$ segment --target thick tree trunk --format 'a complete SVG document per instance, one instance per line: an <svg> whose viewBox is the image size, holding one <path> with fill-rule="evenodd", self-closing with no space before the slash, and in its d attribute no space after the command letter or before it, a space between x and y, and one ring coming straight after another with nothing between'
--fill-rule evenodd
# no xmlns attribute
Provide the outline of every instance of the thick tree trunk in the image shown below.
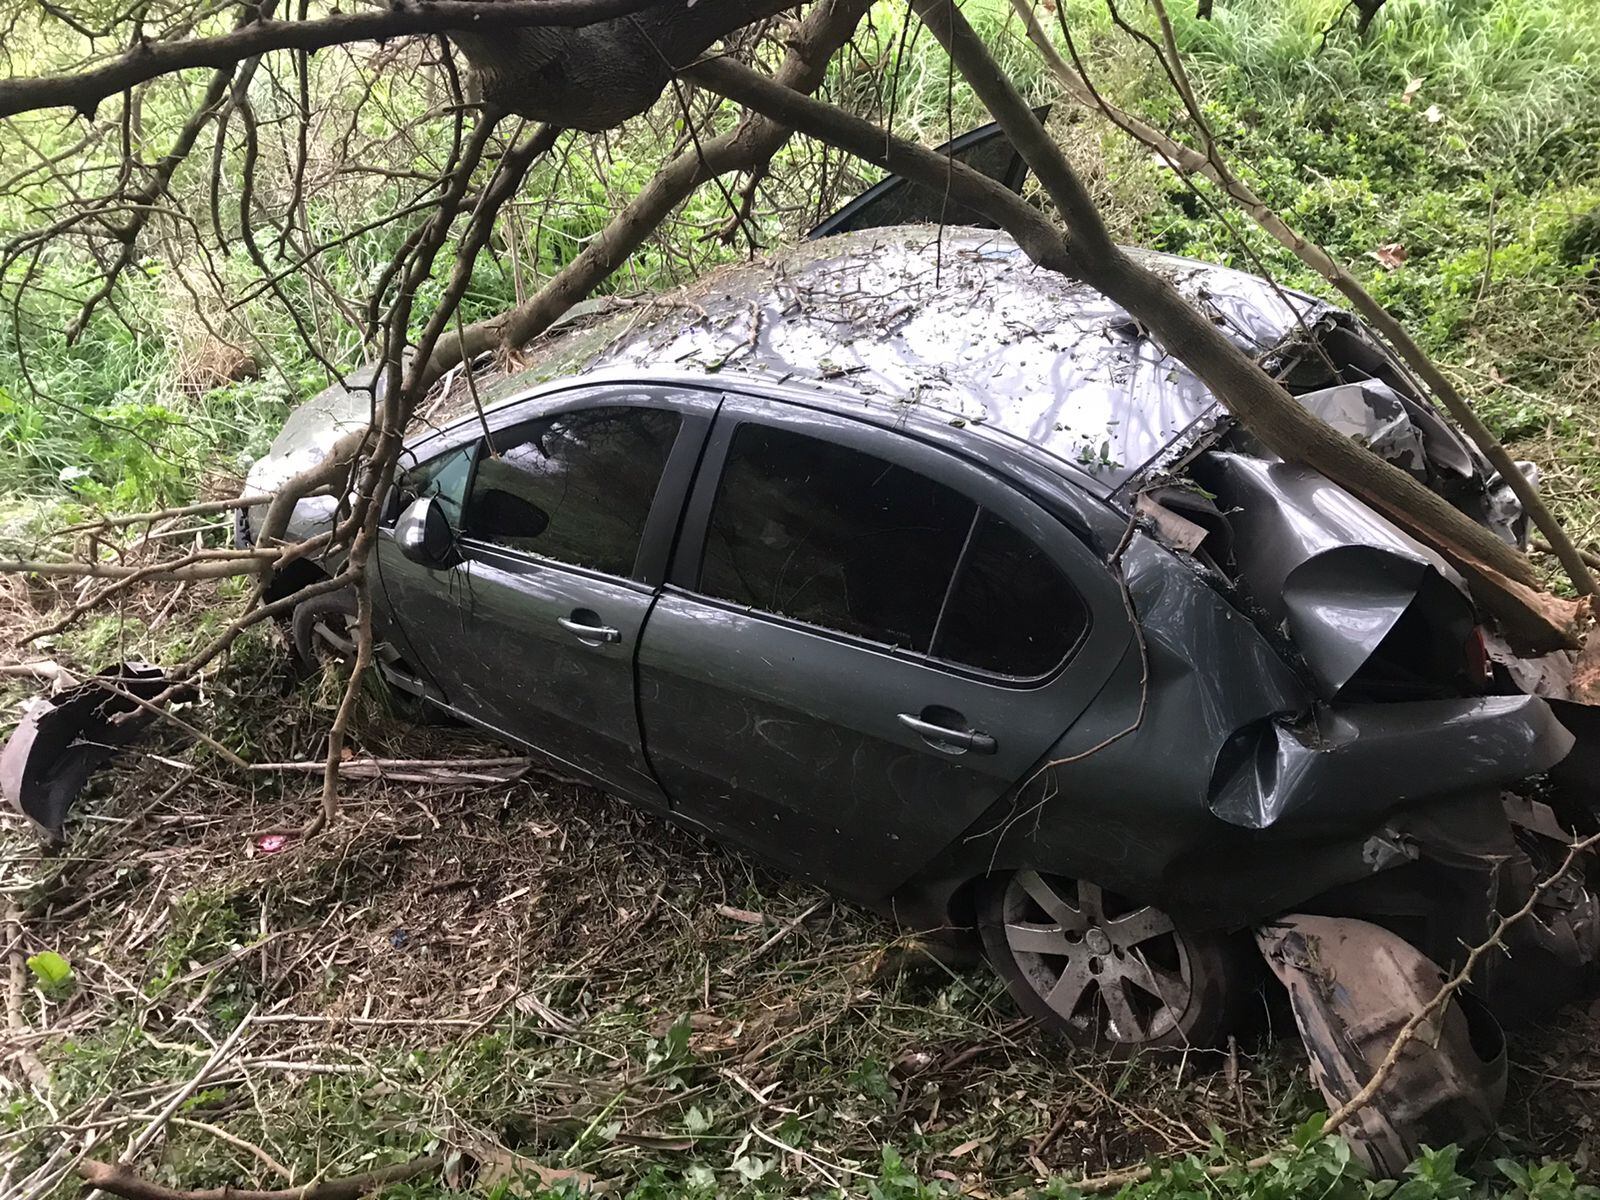
<svg viewBox="0 0 1600 1200"><path fill-rule="evenodd" d="M797 5L795 0L665 0L636 14L581 27L527 27L482 33L452 32L451 39L463 52L473 68L475 89L482 99L517 114L565 128L593 131L607 130L645 111L660 95L675 73L728 33Z"/></svg>

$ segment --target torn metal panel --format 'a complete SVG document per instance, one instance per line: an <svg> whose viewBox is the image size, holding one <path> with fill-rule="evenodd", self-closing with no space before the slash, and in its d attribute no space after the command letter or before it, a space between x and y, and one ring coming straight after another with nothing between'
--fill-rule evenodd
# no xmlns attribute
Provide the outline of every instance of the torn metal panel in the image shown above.
<svg viewBox="0 0 1600 1200"><path fill-rule="evenodd" d="M1436 996L1446 979L1437 966L1397 935L1364 921L1292 913L1256 930L1256 938L1272 970L1288 990L1295 1020L1310 1056L1313 1079L1332 1108L1346 1103L1371 1081L1404 1026ZM1493 1017L1470 996L1460 992L1441 1011L1420 1025L1373 1098L1340 1131L1369 1170L1382 1178L1398 1177L1424 1145L1471 1144L1493 1133L1505 1093L1507 1072L1504 1037Z"/></svg>
<svg viewBox="0 0 1600 1200"><path fill-rule="evenodd" d="M1216 494L1234 532L1234 557L1242 590L1292 639L1326 698L1337 694L1363 666L1419 597L1428 602L1430 623L1440 637L1463 649L1474 618L1459 576L1442 558L1336 484L1306 467L1234 453L1211 451L1195 463L1193 475Z"/></svg>
<svg viewBox="0 0 1600 1200"><path fill-rule="evenodd" d="M1388 386L1376 381L1357 384L1343 384L1298 396L1300 403L1336 431L1356 441L1380 457L1423 481L1428 479L1428 457L1421 431L1412 420L1401 400Z"/></svg>
<svg viewBox="0 0 1600 1200"><path fill-rule="evenodd" d="M1473 442L1455 429L1423 394L1419 384L1352 315L1328 307L1302 327L1294 328L1265 364L1303 404L1344 433L1371 447L1376 453L1420 478L1424 483L1512 545L1526 546L1527 519L1519 500Z"/></svg>
<svg viewBox="0 0 1600 1200"><path fill-rule="evenodd" d="M1280 828L1301 835L1344 833L1373 822L1400 805L1421 803L1475 788L1510 783L1554 766L1566 756L1575 741L1542 700L1531 696L1490 697L1383 704L1318 706L1305 718L1278 718L1257 726L1234 741L1210 798L1211 811L1225 822L1250 829Z"/></svg>
<svg viewBox="0 0 1600 1200"><path fill-rule="evenodd" d="M0 752L0 794L55 841L61 838L68 809L91 775L121 747L137 738L155 716L133 698L148 701L167 688L169 681L160 668L144 662L129 662L110 669L33 707L13 732Z"/></svg>

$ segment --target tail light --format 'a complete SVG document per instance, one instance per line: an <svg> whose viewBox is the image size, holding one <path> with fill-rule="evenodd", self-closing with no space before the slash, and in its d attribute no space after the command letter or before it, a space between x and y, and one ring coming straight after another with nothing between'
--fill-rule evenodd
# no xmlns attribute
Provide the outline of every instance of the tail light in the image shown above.
<svg viewBox="0 0 1600 1200"><path fill-rule="evenodd" d="M1468 683L1475 688L1486 688L1493 682L1494 670L1494 663L1490 653L1485 629L1481 626L1474 626L1468 634L1465 647L1466 668Z"/></svg>

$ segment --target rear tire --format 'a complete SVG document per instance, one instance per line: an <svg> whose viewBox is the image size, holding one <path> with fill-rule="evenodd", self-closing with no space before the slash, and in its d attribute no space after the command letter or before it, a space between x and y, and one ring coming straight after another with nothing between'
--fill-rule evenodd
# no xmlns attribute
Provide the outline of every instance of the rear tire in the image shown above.
<svg viewBox="0 0 1600 1200"><path fill-rule="evenodd" d="M1256 982L1255 954L1237 938L1217 934L1180 931L1161 910L1128 902L1089 883L1023 870L980 881L977 898L978 923L986 954L1020 1009L1076 1045L1124 1058L1144 1050L1208 1049L1223 1046Z"/></svg>

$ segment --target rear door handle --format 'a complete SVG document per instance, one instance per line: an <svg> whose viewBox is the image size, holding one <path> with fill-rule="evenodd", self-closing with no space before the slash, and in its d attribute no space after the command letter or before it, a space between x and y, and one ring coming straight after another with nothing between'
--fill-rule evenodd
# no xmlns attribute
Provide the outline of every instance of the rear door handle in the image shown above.
<svg viewBox="0 0 1600 1200"><path fill-rule="evenodd" d="M994 754L997 749L997 742L991 735L975 730L954 728L925 719L921 716L911 713L899 713L898 718L902 724L942 750L966 750L980 754Z"/></svg>
<svg viewBox="0 0 1600 1200"><path fill-rule="evenodd" d="M593 645L621 643L622 638L619 629L601 624L599 616L586 608L574 611L570 616L558 618L558 624L580 640Z"/></svg>

